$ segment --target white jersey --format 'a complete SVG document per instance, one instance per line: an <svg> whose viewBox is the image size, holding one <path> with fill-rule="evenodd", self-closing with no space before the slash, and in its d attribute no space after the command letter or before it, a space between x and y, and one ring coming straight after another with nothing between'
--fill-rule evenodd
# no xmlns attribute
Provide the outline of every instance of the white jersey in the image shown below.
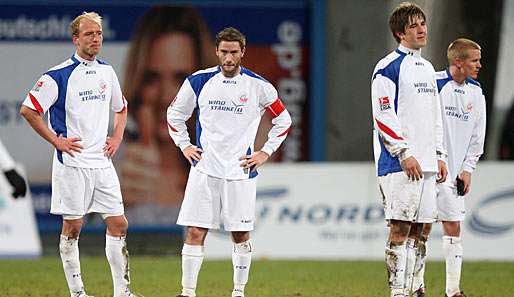
<svg viewBox="0 0 514 297"><path fill-rule="evenodd" d="M101 60L88 61L74 54L71 58L59 65L48 70L38 81L34 87L28 94L23 104L28 107L42 114L49 111L48 120L50 129L58 135L62 135L67 138L78 137L82 140L80 142L83 147L82 152L76 153L74 157L56 150L55 159L67 166L86 168L105 168L110 166L110 160L104 154L103 149L107 138L110 110L120 112L126 107L127 103L122 94L118 79L112 67Z"/></svg>
<svg viewBox="0 0 514 297"><path fill-rule="evenodd" d="M241 162L239 158L245 155L251 155L254 151L254 142L261 117L265 110L269 111L273 118L272 122L273 126L268 135L268 139L261 150L270 155L275 152L287 136L291 123L291 117L279 99L276 89L266 80L245 68L241 67L240 74L231 78L224 77L221 71L221 67L217 66L196 72L185 80L177 95L168 108L167 117L170 136L178 147L182 150L191 145L185 121L189 118L196 109L196 146L203 150L202 157L199 162L194 164L196 169L203 173L216 177L234 180L252 178L258 173L240 167Z"/></svg>
<svg viewBox="0 0 514 297"><path fill-rule="evenodd" d="M435 71L431 63L420 56L420 51L412 50L400 45L397 49L378 62L373 72L371 92L374 128L374 146L375 160L378 176L383 176L391 173L403 171L399 161L411 156L416 158L420 165L423 172L438 172L437 155L445 156L443 145L443 132L440 107L436 88Z"/></svg>
<svg viewBox="0 0 514 297"><path fill-rule="evenodd" d="M453 184L457 176L464 170L472 173L483 151L486 127L486 109L485 98L479 83L469 78L462 85L454 81L449 71L445 71L441 71L436 74L438 90L440 95L444 132L444 142L448 152L448 177L445 183L449 184Z"/></svg>

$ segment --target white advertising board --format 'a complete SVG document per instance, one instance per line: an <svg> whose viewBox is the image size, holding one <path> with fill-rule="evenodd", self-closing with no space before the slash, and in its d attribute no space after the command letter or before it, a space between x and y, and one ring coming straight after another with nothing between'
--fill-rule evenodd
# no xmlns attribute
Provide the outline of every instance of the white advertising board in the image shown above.
<svg viewBox="0 0 514 297"><path fill-rule="evenodd" d="M39 257L42 251L41 244L34 214L30 192L23 198L13 199L11 194L12 188L1 172L0 175L0 258L26 258Z"/></svg>
<svg viewBox="0 0 514 297"><path fill-rule="evenodd" d="M388 231L383 215L381 200L378 189L374 165L370 163L333 163L331 164L317 164L265 165L260 172L258 183L256 228L251 234L254 245L254 257L261 258L285 259L292 258L319 259L384 259L384 248ZM467 219L462 225L462 236L464 241L465 257L469 259L514 260L514 163L495 163L481 162L473 176L471 191L467 198ZM212 232L207 236L206 247L206 257L227 258L231 256L231 244L228 234L223 232ZM429 242L429 258L434 259L442 259L441 231L440 224L436 224Z"/></svg>

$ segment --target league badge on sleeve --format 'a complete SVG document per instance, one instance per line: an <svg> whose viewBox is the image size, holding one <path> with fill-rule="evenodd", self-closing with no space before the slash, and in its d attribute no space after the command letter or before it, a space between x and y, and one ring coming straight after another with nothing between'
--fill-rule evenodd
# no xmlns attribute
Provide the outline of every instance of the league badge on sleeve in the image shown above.
<svg viewBox="0 0 514 297"><path fill-rule="evenodd" d="M383 97L378 98L380 109L382 111L388 110L391 109L389 97L387 96Z"/></svg>
<svg viewBox="0 0 514 297"><path fill-rule="evenodd" d="M39 92L40 88L43 86L44 82L42 81L38 81L34 86L32 89L32 91L37 92Z"/></svg>

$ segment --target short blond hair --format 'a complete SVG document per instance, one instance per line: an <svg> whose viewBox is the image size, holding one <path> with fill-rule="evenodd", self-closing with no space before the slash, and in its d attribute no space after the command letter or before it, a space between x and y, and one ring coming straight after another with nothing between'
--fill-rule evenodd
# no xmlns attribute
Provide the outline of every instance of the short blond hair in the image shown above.
<svg viewBox="0 0 514 297"><path fill-rule="evenodd" d="M74 36L78 36L79 34L79 26L81 21L85 19L86 20L92 21L96 23L101 27L102 27L102 18L98 13L94 12L83 12L83 13L75 18L70 24L70 32L72 37Z"/></svg>
<svg viewBox="0 0 514 297"><path fill-rule="evenodd" d="M465 38L459 38L452 42L449 46L447 52L447 56L449 64L453 64L456 59L467 59L469 56L469 50L475 49L478 50L482 50L479 44L469 39Z"/></svg>

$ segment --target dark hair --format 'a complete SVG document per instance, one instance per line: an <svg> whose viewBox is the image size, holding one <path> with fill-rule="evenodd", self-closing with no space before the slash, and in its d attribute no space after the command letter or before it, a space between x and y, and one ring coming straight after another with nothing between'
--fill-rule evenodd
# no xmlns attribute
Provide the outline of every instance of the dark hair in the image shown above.
<svg viewBox="0 0 514 297"><path fill-rule="evenodd" d="M216 36L215 44L217 49L222 40L223 41L236 41L240 43L241 49L245 48L246 44L246 37L237 29L232 27L228 27L219 32Z"/></svg>
<svg viewBox="0 0 514 297"><path fill-rule="evenodd" d="M422 9L417 5L413 3L407 2L402 2L399 6L395 8L391 15L389 19L389 26L395 40L400 44L400 39L397 35L398 32L405 33L405 29L413 19L413 18L417 17L421 18L426 22L426 16Z"/></svg>

